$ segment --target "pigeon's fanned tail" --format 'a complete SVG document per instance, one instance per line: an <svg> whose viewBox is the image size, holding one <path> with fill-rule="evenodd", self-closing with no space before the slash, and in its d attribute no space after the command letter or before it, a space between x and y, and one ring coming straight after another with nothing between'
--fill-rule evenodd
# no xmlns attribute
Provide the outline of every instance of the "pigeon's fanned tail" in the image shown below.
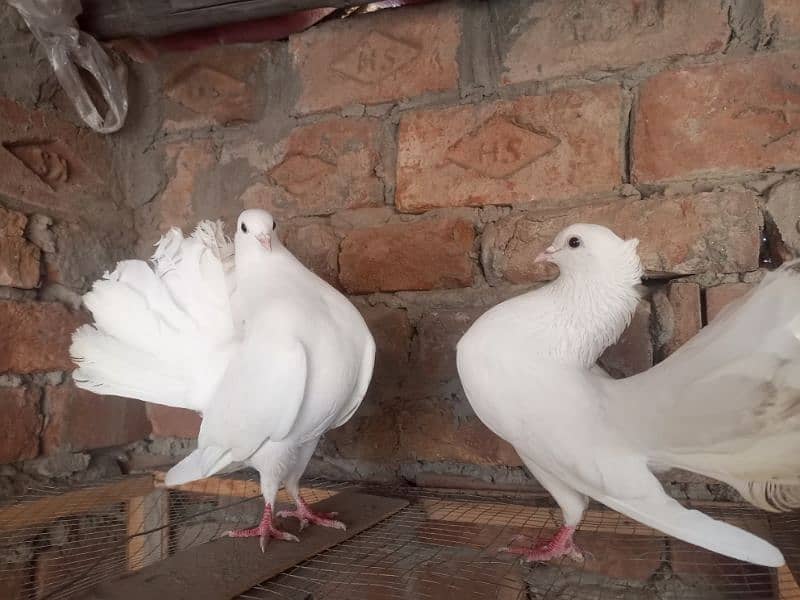
<svg viewBox="0 0 800 600"><path fill-rule="evenodd" d="M740 560L769 567L778 567L783 565L785 561L781 552L771 544L754 535L739 528L714 519L696 510L688 510L673 499L667 497L652 499L632 499L620 500L606 496L598 496L596 500L648 526L711 551Z"/></svg>
<svg viewBox="0 0 800 600"><path fill-rule="evenodd" d="M153 257L153 267L140 260L121 261L114 271L95 282L91 291L84 296L84 304L92 313L95 325L82 327L74 333L70 353L79 368L74 375L77 386L102 394L111 394L201 411L224 369L233 335L233 320L230 302L229 272L232 264L232 250L220 223L202 222L192 236L185 239L179 229L173 228L159 241Z"/></svg>
<svg viewBox="0 0 800 600"><path fill-rule="evenodd" d="M165 484L169 486L179 485L214 475L229 465L232 461L230 452L222 448L212 446L210 447L198 448L168 471L165 478Z"/></svg>

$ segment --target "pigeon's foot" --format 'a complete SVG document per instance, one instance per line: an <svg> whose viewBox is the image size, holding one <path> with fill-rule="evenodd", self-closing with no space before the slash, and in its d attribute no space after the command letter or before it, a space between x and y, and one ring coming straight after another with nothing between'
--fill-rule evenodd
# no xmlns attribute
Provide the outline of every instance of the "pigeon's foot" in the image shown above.
<svg viewBox="0 0 800 600"><path fill-rule="evenodd" d="M272 524L272 507L268 503L265 507L262 519L259 525L253 528L234 530L226 532L224 536L236 538L249 537L259 537L261 550L265 551L270 539L278 539L286 541L300 542L297 537L287 532L276 529Z"/></svg>
<svg viewBox="0 0 800 600"><path fill-rule="evenodd" d="M284 518L292 517L297 518L300 522L300 530L302 531L309 523L326 527L346 530L345 524L340 521L332 519L338 514L334 512L328 513L314 513L306 502L300 499L295 509L291 511L281 511L277 513L278 516Z"/></svg>
<svg viewBox="0 0 800 600"><path fill-rule="evenodd" d="M500 551L522 556L526 562L542 562L565 556L577 561L583 561L583 554L573 542L573 535L576 529L572 527L562 526L551 539L542 541L532 544L502 548ZM525 536L518 535L512 538L512 542L526 540Z"/></svg>

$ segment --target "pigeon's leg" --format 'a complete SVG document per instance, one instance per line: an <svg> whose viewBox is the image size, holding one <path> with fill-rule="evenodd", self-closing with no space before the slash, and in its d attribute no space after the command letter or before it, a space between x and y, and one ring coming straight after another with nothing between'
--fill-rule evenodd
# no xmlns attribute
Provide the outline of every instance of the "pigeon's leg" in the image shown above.
<svg viewBox="0 0 800 600"><path fill-rule="evenodd" d="M259 537L261 550L264 552L270 539L278 539L286 541L300 542L298 538L290 533L279 530L273 526L272 503L266 503L262 518L260 524L253 528L234 530L228 531L223 535L236 538L247 537Z"/></svg>
<svg viewBox="0 0 800 600"><path fill-rule="evenodd" d="M562 510L565 523L552 538L532 544L508 547L500 550L509 553L523 556L526 561L546 561L564 556L577 560L583 560L583 552L574 544L573 537L574 533L583 516L584 511L588 505L588 498L564 484L546 472L526 461L526 465L537 479L554 498ZM517 535L512 541L518 541L525 538Z"/></svg>
<svg viewBox="0 0 800 600"><path fill-rule="evenodd" d="M285 484L286 489L296 504L295 509L290 511L286 510L276 513L280 517L294 517L300 521L301 532L309 523L321 526L346 530L345 524L335 519L336 513L319 513L312 511L308 504L302 498L299 491L299 481L314 451L318 440L312 440L301 447L297 456L297 460L286 477Z"/></svg>

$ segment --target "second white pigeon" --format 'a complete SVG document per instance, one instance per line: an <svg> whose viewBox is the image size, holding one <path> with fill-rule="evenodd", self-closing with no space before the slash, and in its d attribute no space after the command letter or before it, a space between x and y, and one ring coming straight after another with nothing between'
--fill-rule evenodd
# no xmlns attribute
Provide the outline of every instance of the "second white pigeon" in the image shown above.
<svg viewBox="0 0 800 600"><path fill-rule="evenodd" d="M800 507L800 273L796 262L767 275L762 283L659 365L639 375L617 381L599 372L595 364L601 353L623 333L640 299L639 287L642 271L635 240L624 241L606 228L594 225L573 225L557 235L552 245L535 260L557 263L561 276L547 285L497 305L480 317L460 340L457 351L458 371L466 394L477 415L492 431L512 444L532 474L550 492L562 510L565 522L552 539L507 549L530 560L541 561L563 556L581 556L572 539L590 497L644 524L685 541L733 558L773 567L784 564L782 553L773 545L741 529L685 507L667 495L652 471L673 467L695 472L732 485L748 501L768 511L784 511Z"/></svg>
<svg viewBox="0 0 800 600"><path fill-rule="evenodd" d="M79 368L73 375L78 386L102 394L113 394L199 411L203 417L196 450L167 473L166 484L175 486L245 464L258 469L265 505L262 521L254 528L230 532L233 537L259 536L262 550L270 538L298 541L296 537L275 527L273 520L274 499L282 482L296 503L296 510L280 513L307 523L344 528L331 514L314 514L299 494L299 481L322 434L347 422L361 403L372 377L375 343L361 315L343 295L307 269L282 245L273 216L262 210L246 210L239 216L233 247L223 234L220 223L203 222L188 239L175 228L162 238L153 257L153 269L142 261L123 261L93 287L83 300L94 316L94 325L83 326L74 334L71 353Z"/></svg>

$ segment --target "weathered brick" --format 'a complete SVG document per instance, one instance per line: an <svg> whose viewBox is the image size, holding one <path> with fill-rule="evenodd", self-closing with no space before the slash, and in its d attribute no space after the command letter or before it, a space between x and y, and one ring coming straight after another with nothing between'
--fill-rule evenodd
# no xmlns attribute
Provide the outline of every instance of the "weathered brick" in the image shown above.
<svg viewBox="0 0 800 600"><path fill-rule="evenodd" d="M243 194L242 201L245 208L264 208L279 218L295 216L331 214L339 210L383 205L383 183L377 175L380 163L381 123L373 119L339 119L328 120L295 129L268 154L275 157L265 165L266 181L253 183Z"/></svg>
<svg viewBox="0 0 800 600"><path fill-rule="evenodd" d="M12 206L26 212L39 212L63 218L73 218L78 214L93 219L114 214L115 208L109 182L111 168L108 151L102 138L98 135L64 121L53 112L30 110L10 100L0 98L0 172L4 173L0 181L0 195L7 197Z"/></svg>
<svg viewBox="0 0 800 600"><path fill-rule="evenodd" d="M777 594L774 588L775 580L769 568L725 557L679 540L670 540L670 564L672 572L687 585L691 585L693 589L706 589L708 598L721 597L746 586L748 596L755 598L774 598ZM768 534L768 530L762 533Z"/></svg>
<svg viewBox="0 0 800 600"><path fill-rule="evenodd" d="M748 192L715 192L682 196L656 197L645 200L619 200L609 203L576 208L551 217L524 213L510 216L487 226L483 236L482 259L488 280L493 284L503 279L515 283L538 281L555 277L552 265L533 264L533 258L546 247L560 230L572 224L581 222L605 225L624 238L640 238L638 252L649 275L670 274L682 275L708 271L723 272L737 272L755 270L758 266L762 217L753 195Z"/></svg>
<svg viewBox="0 0 800 600"><path fill-rule="evenodd" d="M147 403L146 408L147 416L150 422L153 436L168 437L194 438L198 436L202 419L198 413L190 410Z"/></svg>
<svg viewBox="0 0 800 600"><path fill-rule="evenodd" d="M322 111L355 103L374 104L407 98L430 92L439 92L456 89L458 81L458 67L456 57L461 35L461 12L455 5L445 4L404 10L403 18L399 19L390 10L360 18L328 23L290 37L289 47L302 88L295 109L300 113Z"/></svg>
<svg viewBox="0 0 800 600"><path fill-rule="evenodd" d="M88 321L86 313L73 313L62 304L53 302L0 301L0 330L3 334L0 344L0 372L25 373L44 371L71 370L74 366L70 359L68 350L71 342L71 336L75 329Z"/></svg>
<svg viewBox="0 0 800 600"><path fill-rule="evenodd" d="M545 79L597 70L613 70L663 58L681 55L699 55L713 53L724 48L730 33L726 8L717 2L694 4L679 0L631 2L627 0L614 0L593 3L580 0L548 0L527 4L523 18L510 22L515 34L503 58L504 73L501 82L508 83Z"/></svg>
<svg viewBox="0 0 800 600"><path fill-rule="evenodd" d="M24 238L24 232L27 221L27 217L23 214L0 207L0 286L8 286L26 289L34 288L38 286L40 275L40 249Z"/></svg>
<svg viewBox="0 0 800 600"><path fill-rule="evenodd" d="M474 227L467 221L455 219L439 219L400 224L391 224L373 228L353 230L342 240L340 258L340 279L346 290L352 293L364 293L378 291L423 290L442 288L469 287L473 282L473 265L470 255L474 238Z"/></svg>
<svg viewBox="0 0 800 600"><path fill-rule="evenodd" d="M800 166L800 112L794 108L800 103L800 54L794 52L764 55L740 61L664 72L646 81L641 88L634 120L633 149L633 179L638 182L666 181L704 175L720 175L772 168L795 168Z"/></svg>
<svg viewBox="0 0 800 600"><path fill-rule="evenodd" d="M282 228L283 242L286 246L304 265L333 286L338 287L338 264L339 240L332 227L326 225L314 223L296 227L290 226Z"/></svg>
<svg viewBox="0 0 800 600"><path fill-rule="evenodd" d="M398 147L396 204L401 211L418 212L437 207L501 204L536 203L540 206L564 206L581 196L607 193L621 182L621 139L622 92L615 84L555 92L548 96L529 96L514 100L418 111L406 114L400 122Z"/></svg>
<svg viewBox="0 0 800 600"><path fill-rule="evenodd" d="M654 300L656 311L656 322L658 326L657 342L659 357L663 359L674 352L698 333L702 326L702 314L700 288L698 284L691 282L669 282L665 294L659 292L654 295Z"/></svg>
<svg viewBox="0 0 800 600"><path fill-rule="evenodd" d="M35 458L39 452L39 436L42 425L42 420L39 410L39 392L33 389L25 388L8 388L0 387L0 429L3 433L0 443L0 464L5 464L27 459Z"/></svg>
<svg viewBox="0 0 800 600"><path fill-rule="evenodd" d="M749 283L738 283L738 282L715 286L707 289L705 293L706 301L706 316L709 323L713 321L728 304L744 295L753 288L753 284Z"/></svg>
<svg viewBox="0 0 800 600"><path fill-rule="evenodd" d="M78 451L122 445L145 438L150 432L150 426L148 422L144 404L140 401L110 396L100 396L78 388L71 383L58 386L48 386L45 390L44 412L46 421L42 436L42 453L51 454L64 450Z"/></svg>
<svg viewBox="0 0 800 600"><path fill-rule="evenodd" d="M764 20L771 35L783 38L795 38L800 36L800 5L794 0L763 0Z"/></svg>
<svg viewBox="0 0 800 600"><path fill-rule="evenodd" d="M241 121L256 121L260 114L263 99L260 64L266 53L265 47L244 45L239 46L224 45L210 47L198 51L169 54L162 59L161 66L166 98L163 128L168 131L204 127L215 124L228 124Z"/></svg>
<svg viewBox="0 0 800 600"><path fill-rule="evenodd" d="M152 252L152 243L172 226L182 228L186 234L196 223L198 216L192 201L198 187L201 176L211 170L216 161L213 144L207 140L197 140L170 144L166 147L167 171L169 178L165 187L156 199L142 207L137 213L137 229L141 237L142 252L149 256Z"/></svg>
<svg viewBox="0 0 800 600"><path fill-rule="evenodd" d="M395 464L402 458L396 454L399 444L399 434L396 423L395 407L379 404L377 414L373 407L362 404L358 412L345 424L326 433L325 440L333 444L341 457L363 461L388 462Z"/></svg>
<svg viewBox="0 0 800 600"><path fill-rule="evenodd" d="M477 417L460 415L454 403L448 400L430 400L408 401L399 407L397 416L399 436L399 446L394 460L450 461L471 464L521 466L521 460L510 445L487 429Z"/></svg>
<svg viewBox="0 0 800 600"><path fill-rule="evenodd" d="M795 255L800 256L800 181L792 179L777 185L770 191L766 209L775 225L780 236L782 244Z"/></svg>
<svg viewBox="0 0 800 600"><path fill-rule="evenodd" d="M654 356L651 332L651 306L649 301L641 300L637 307L630 324L623 333L617 343L607 349L600 358L599 363L609 374L615 377L628 377L645 371L653 365Z"/></svg>
<svg viewBox="0 0 800 600"><path fill-rule="evenodd" d="M378 306L366 306L361 309L362 314L375 340L376 346L376 353L374 370L370 392L370 396L375 396L376 387L384 383L397 383L408 371L411 338L413 333L406 309Z"/></svg>

